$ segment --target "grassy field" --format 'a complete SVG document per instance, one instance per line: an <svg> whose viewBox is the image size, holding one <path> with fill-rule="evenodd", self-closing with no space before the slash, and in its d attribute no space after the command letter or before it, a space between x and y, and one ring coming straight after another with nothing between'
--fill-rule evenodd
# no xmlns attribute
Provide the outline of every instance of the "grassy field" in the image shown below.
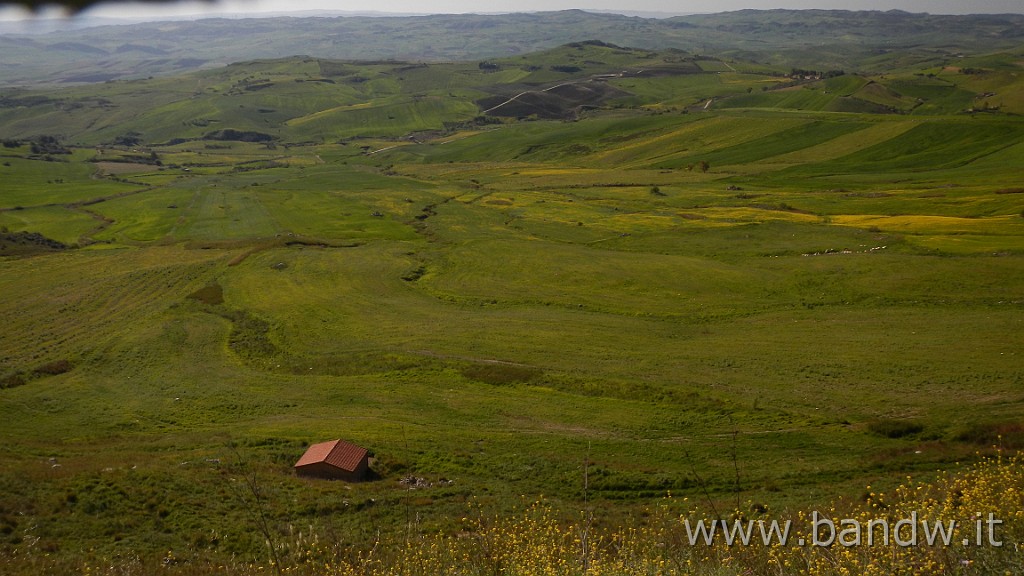
<svg viewBox="0 0 1024 576"><path fill-rule="evenodd" d="M389 538L460 533L468 506L499 516L541 497L565 520L586 507L605 528L628 525L671 493L706 511L736 503L794 512L885 487L963 467L994 448L1024 446L1024 192L1017 173L1024 157L1024 123L1009 109L967 112L965 95L998 84L1010 96L1022 86L1008 56L972 61L969 81L948 89L952 71L794 80L760 65L682 57L585 43L524 58L496 59L490 64L409 65L296 59L250 62L170 80L132 81L40 92L43 104L0 111L7 141L0 150L0 249L18 254L0 257L0 420L0 565L27 575L44 557L75 571L99 558L155 565L171 554L180 570L230 559L263 563L270 542L310 533L351 550L369 550L382 530ZM612 70L650 68L659 72L607 80L629 96L567 109L559 119L484 115L482 101L590 82ZM375 480L355 485L297 479L291 468L308 443L339 437L373 450ZM856 98L885 109L835 111L838 98ZM58 129L52 102L97 102L63 111ZM413 490L398 481L411 476L431 485ZM68 245L54 249L32 232Z"/></svg>

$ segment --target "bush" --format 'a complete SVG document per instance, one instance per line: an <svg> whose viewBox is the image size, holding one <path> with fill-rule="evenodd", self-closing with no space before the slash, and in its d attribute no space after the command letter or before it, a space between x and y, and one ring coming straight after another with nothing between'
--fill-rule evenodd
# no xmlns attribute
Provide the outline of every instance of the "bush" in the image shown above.
<svg viewBox="0 0 1024 576"><path fill-rule="evenodd" d="M0 381L0 389L5 389L18 387L26 384L26 379L20 374L16 373L5 376Z"/></svg>
<svg viewBox="0 0 1024 576"><path fill-rule="evenodd" d="M956 440L975 444L986 447L997 446L1006 449L1024 449L1024 423L1018 422L1011 422L991 423L974 423L956 435Z"/></svg>
<svg viewBox="0 0 1024 576"><path fill-rule="evenodd" d="M73 364L67 360L58 360L39 366L34 370L36 374L50 376L63 374L72 370Z"/></svg>

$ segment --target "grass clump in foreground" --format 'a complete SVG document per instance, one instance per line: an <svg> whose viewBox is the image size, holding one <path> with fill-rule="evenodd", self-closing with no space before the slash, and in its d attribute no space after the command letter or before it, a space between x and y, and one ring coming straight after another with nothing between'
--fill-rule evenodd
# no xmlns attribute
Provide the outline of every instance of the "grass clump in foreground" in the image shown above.
<svg viewBox="0 0 1024 576"><path fill-rule="evenodd" d="M353 576L486 575L614 575L801 575L816 576L912 574L916 575L1019 574L1024 567L1024 558L1017 550L1024 540L1024 456L1007 456L1000 452L956 474L941 474L932 481L917 484L910 478L887 494L870 491L859 501L840 501L824 509L777 513L749 504L727 511L670 496L641 513L626 526L605 527L591 506L573 513L550 501L527 503L509 515L495 515L478 502L469 504L458 531L424 534L412 519L405 534L380 535L371 546L353 547L312 526L277 535L267 530L267 562L232 562L213 564L192 553L169 550L162 559L145 562L136 556L85 559L75 566L67 559L57 562L26 539L13 554L0 559L4 574L54 573L113 574L147 574L158 567L166 574L295 574ZM255 497L248 500L258 530L262 503Z"/></svg>

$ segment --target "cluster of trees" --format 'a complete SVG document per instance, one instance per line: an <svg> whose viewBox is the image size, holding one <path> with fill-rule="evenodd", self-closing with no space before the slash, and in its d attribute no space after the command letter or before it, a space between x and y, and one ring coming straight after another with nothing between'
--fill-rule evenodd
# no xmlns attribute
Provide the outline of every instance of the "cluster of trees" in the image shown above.
<svg viewBox="0 0 1024 576"><path fill-rule="evenodd" d="M707 160L702 160L695 164L687 165L686 170L689 171L693 171L695 168L700 170L702 173L706 173L710 168L710 164Z"/></svg>
<svg viewBox="0 0 1024 576"><path fill-rule="evenodd" d="M31 152L38 155L71 154L71 150L64 146L57 137L49 135L41 135L31 142Z"/></svg>
<svg viewBox="0 0 1024 576"><path fill-rule="evenodd" d="M122 135L118 136L113 140L113 144L115 145L131 147L140 145L143 142L141 138L142 134L134 131L130 131Z"/></svg>
<svg viewBox="0 0 1024 576"><path fill-rule="evenodd" d="M790 74L790 78L805 78L826 79L845 75L845 71L841 70L818 71L812 70L793 68Z"/></svg>

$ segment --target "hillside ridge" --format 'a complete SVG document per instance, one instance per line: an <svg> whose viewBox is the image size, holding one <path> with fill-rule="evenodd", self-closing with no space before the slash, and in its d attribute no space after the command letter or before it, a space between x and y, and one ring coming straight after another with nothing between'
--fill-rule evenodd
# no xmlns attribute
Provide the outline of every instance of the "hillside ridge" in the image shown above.
<svg viewBox="0 0 1024 576"><path fill-rule="evenodd" d="M650 49L677 48L697 53L740 56L754 49L769 57L774 65L802 67L825 65L836 69L876 66L877 51L899 47L919 53L919 58L935 57L935 51L945 53L990 51L1009 48L1024 41L1024 15L937 15L871 11L867 12L804 10L744 11L696 15L663 19L571 10L551 12L492 15L447 15L376 17L280 17L240 20L223 18L158 22L68 30L41 35L0 35L6 62L0 68L0 86L48 83L79 83L172 74L252 58L273 58L302 54L335 59L390 59L435 62L472 60L528 53L594 37L618 44Z"/></svg>

